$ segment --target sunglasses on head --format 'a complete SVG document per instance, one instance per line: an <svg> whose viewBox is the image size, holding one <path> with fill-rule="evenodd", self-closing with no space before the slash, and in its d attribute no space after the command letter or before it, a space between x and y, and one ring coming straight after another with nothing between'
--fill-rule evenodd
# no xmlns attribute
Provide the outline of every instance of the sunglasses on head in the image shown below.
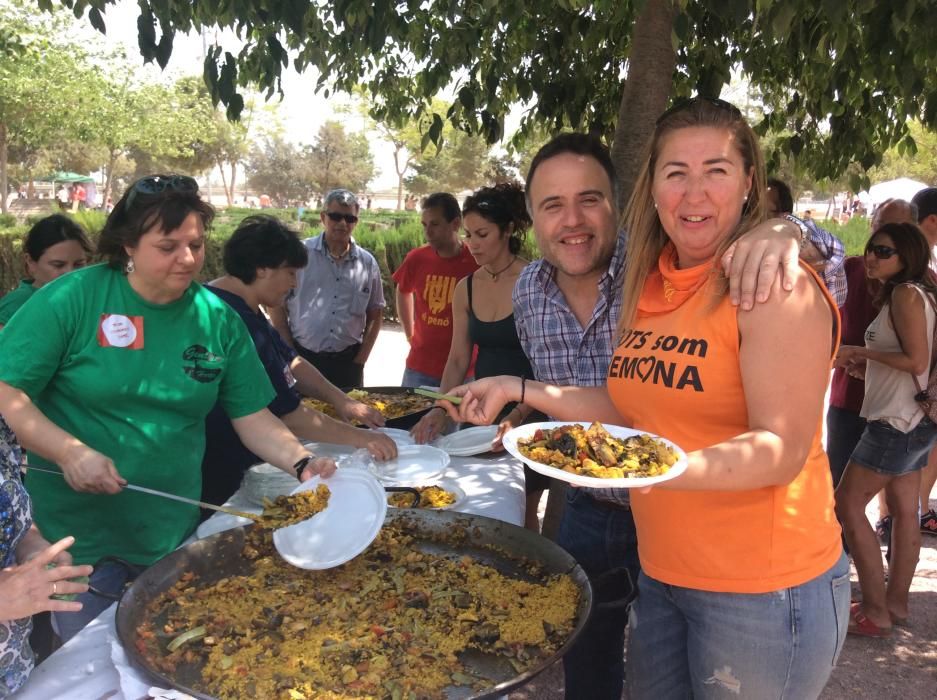
<svg viewBox="0 0 937 700"><path fill-rule="evenodd" d="M900 252L895 248L879 244L877 245L868 245L865 250L865 254L872 253L877 259L888 259Z"/></svg>
<svg viewBox="0 0 937 700"><path fill-rule="evenodd" d="M194 178L182 175L165 176L160 174L143 178L133 184L126 202L126 208L130 209L137 194L152 195L160 194L166 190L180 192L197 192L199 188L198 184Z"/></svg>
<svg viewBox="0 0 937 700"><path fill-rule="evenodd" d="M676 113L689 109L699 104L709 104L730 113L733 118L740 119L744 118L741 111L734 105L722 99L703 96L698 96L691 98L679 100L659 116L654 125L658 126L669 117Z"/></svg>
<svg viewBox="0 0 937 700"><path fill-rule="evenodd" d="M358 216L350 214L344 214L337 212L325 212L325 214L331 221L336 222L345 221L348 225L355 224L359 220Z"/></svg>

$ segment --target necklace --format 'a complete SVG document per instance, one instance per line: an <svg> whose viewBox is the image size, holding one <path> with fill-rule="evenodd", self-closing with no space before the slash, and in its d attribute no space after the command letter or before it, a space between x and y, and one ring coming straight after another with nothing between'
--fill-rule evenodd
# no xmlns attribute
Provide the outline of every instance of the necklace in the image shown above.
<svg viewBox="0 0 937 700"><path fill-rule="evenodd" d="M511 259L507 265L501 269L496 272L489 270L487 266L483 266L484 271L490 276L493 282L496 282L501 274L510 268L516 260L517 256L513 255Z"/></svg>

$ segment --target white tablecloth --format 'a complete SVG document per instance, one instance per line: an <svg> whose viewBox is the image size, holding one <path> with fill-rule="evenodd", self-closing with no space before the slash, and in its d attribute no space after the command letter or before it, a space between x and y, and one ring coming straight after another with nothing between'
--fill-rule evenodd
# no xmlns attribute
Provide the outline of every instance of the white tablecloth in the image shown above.
<svg viewBox="0 0 937 700"><path fill-rule="evenodd" d="M34 670L24 687L14 696L19 700L106 700L137 700L146 697L150 684L128 664L116 636L114 620L116 604L106 610L88 626ZM444 476L455 480L467 497L456 507L457 511L499 519L517 525L523 525L525 504L523 471L520 464L507 454L491 460L490 455L485 457L453 457ZM233 506L244 500L237 495L230 501Z"/></svg>

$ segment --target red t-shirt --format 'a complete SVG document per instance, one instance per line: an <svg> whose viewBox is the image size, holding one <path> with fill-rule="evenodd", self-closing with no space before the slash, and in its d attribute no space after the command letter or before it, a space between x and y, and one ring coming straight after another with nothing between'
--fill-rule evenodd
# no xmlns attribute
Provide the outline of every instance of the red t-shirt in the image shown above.
<svg viewBox="0 0 937 700"><path fill-rule="evenodd" d="M877 313L873 306L873 298L868 288L864 259L860 256L853 256L846 259L844 266L847 280L847 298L840 310L841 318L841 336L843 345L865 346L865 332ZM843 368L836 368L833 373L830 395L830 405L859 414L864 398L864 381L849 376Z"/></svg>
<svg viewBox="0 0 937 700"><path fill-rule="evenodd" d="M411 251L392 277L402 293L414 293L414 316L411 348L406 361L407 368L435 377L442 377L452 339L452 300L457 282L479 268L466 246L462 245L459 254L451 258L440 257L430 246L425 245Z"/></svg>

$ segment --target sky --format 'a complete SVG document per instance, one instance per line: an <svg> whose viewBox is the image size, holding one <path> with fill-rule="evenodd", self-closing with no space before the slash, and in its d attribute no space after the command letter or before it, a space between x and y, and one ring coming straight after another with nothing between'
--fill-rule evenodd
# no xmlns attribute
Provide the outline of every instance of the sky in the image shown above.
<svg viewBox="0 0 937 700"><path fill-rule="evenodd" d="M340 121L347 131L364 131L365 119L354 112L348 113L335 112L336 107L350 105L350 97L341 95L333 96L327 100L314 92L318 73L312 69L298 75L291 67L285 71L283 82L284 98L281 103L275 95L270 102L279 104L277 112L287 139L295 143L311 143L323 123L330 119ZM108 6L104 16L108 33L102 38L108 47L123 47L132 62L142 63L137 42L136 20L140 10L134 0L119 0L117 4ZM203 43L198 33L185 36L177 35L174 41L173 51L166 72L175 77L186 75L201 75L203 62ZM377 173L369 186L372 191L395 189L397 183L392 147L375 135L371 135L370 142ZM223 48L236 53L240 45L233 32L226 31L210 35L209 45L216 35ZM89 40L100 41L101 37L85 18ZM158 66L151 69L156 80L159 72Z"/></svg>

